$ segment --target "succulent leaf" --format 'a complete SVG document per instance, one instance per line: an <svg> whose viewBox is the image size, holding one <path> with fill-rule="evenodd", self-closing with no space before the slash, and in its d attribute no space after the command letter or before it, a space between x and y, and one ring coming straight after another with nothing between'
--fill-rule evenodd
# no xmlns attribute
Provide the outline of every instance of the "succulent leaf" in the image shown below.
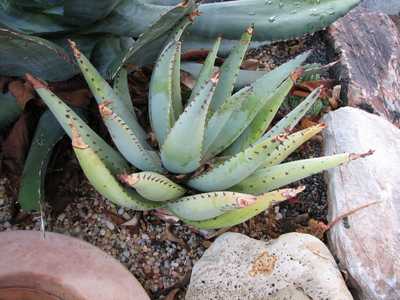
<svg viewBox="0 0 400 300"><path fill-rule="evenodd" d="M253 94L253 89L250 87L245 87L227 99L226 99L224 103L212 116L209 120L206 127L205 137L204 144L204 160L212 158L215 154L220 152L227 144L230 140L234 138L234 133L231 127L227 126L226 125L235 113L238 115L237 111L240 111L241 107L242 107L244 102L248 100Z"/></svg>
<svg viewBox="0 0 400 300"><path fill-rule="evenodd" d="M105 17L112 12L114 8L118 5L121 0L88 0L84 1L76 0L67 0L69 1L64 1L63 5L64 11L64 15L69 18L77 20L79 26L86 25L92 23Z"/></svg>
<svg viewBox="0 0 400 300"><path fill-rule="evenodd" d="M164 176L154 172L141 172L139 173L128 174L130 175L124 174L120 175L119 178L122 182L132 187L142 196L147 199L151 201L156 201L161 202L165 201L174 200L184 195L186 191L185 189L168 178Z"/></svg>
<svg viewBox="0 0 400 300"><path fill-rule="evenodd" d="M352 155L347 153L330 156L301 160L285 163L270 167L262 168L258 170L239 184L233 187L232 190L245 193L260 194L285 186L289 184L331 168L333 168L348 162L352 159Z"/></svg>
<svg viewBox="0 0 400 300"><path fill-rule="evenodd" d="M97 191L112 202L123 207L138 210L148 210L160 207L160 205L155 202L146 200L132 189L126 188L116 179L114 174L110 170L103 161L90 146L86 145L81 138L77 130L72 127L72 131L77 133L72 136L73 149L84 173L90 182Z"/></svg>
<svg viewBox="0 0 400 300"><path fill-rule="evenodd" d="M230 1L219 3L210 3L200 5L200 10L203 14L197 18L191 29L191 34L194 35L211 38L221 35L228 39L238 39L241 31L249 25L254 24L255 30L254 40L261 41L277 41L290 39L321 30L328 26L358 4L361 0L331 0L303 1L283 0L275 1L255 0L244 0L240 1Z"/></svg>
<svg viewBox="0 0 400 300"><path fill-rule="evenodd" d="M113 88L116 95L123 101L125 106L134 118L136 119L136 116L133 105L129 90L128 81L128 72L125 68L121 68L119 72L117 74L114 81Z"/></svg>
<svg viewBox="0 0 400 300"><path fill-rule="evenodd" d="M134 166L143 170L155 171L163 173L164 171L161 165L161 161L158 155L155 151L145 149L143 146L135 136L135 132L129 127L125 121L112 111L112 109L107 106L107 103L99 106L103 119L108 126L111 136L123 156ZM106 122L110 120L113 122Z"/></svg>
<svg viewBox="0 0 400 300"><path fill-rule="evenodd" d="M206 133L212 133L208 138L206 135L205 158L210 159L231 145L243 132L251 123L269 99L270 95L281 85L283 81L303 63L310 53L306 53L300 55L263 76L256 81L248 88L253 91L246 95L247 90L241 90L226 100L226 104L220 107L220 110L224 115L226 110L232 111L229 120L224 123L223 129L219 130L216 136L211 125L211 120ZM242 101L235 101L235 97L236 97ZM220 115L218 111L213 114ZM242 94L246 99L241 99Z"/></svg>
<svg viewBox="0 0 400 300"><path fill-rule="evenodd" d="M181 46L181 42L177 43L177 47L173 61L172 70L171 90L172 102L172 110L174 114L173 116L173 120L177 120L183 111L183 108L181 92L181 81L180 72Z"/></svg>
<svg viewBox="0 0 400 300"><path fill-rule="evenodd" d="M64 131L51 112L47 110L41 117L37 126L29 151L28 155L25 161L24 168L21 178L20 187L18 195L18 201L25 212L36 211L40 210L40 203L43 203L44 199L44 183L48 164L54 147L57 143L64 135Z"/></svg>
<svg viewBox="0 0 400 300"><path fill-rule="evenodd" d="M250 124L229 148L224 151L224 155L233 155L242 151L250 145L254 143L265 133L276 114L279 108L283 102L293 86L293 81L290 77L284 81L270 97L266 102L263 108L258 112L256 116Z"/></svg>
<svg viewBox="0 0 400 300"><path fill-rule="evenodd" d="M83 74L90 88L98 103L101 116L108 129L115 144L123 156L133 165L143 170L163 172L160 160L156 152L153 151L147 141L147 135L130 112L125 103L115 92L111 87L101 76L89 61L75 46L71 41L71 46Z"/></svg>
<svg viewBox="0 0 400 300"><path fill-rule="evenodd" d="M60 33L69 31L74 28L56 21L52 17L45 14L35 12L33 9L21 9L9 1L0 1L0 26L3 28L9 28L14 31L30 35L31 34L41 34ZM51 66L46 66L46 68L49 68Z"/></svg>
<svg viewBox="0 0 400 300"><path fill-rule="evenodd" d="M237 79L234 85L234 89L240 89L247 86L251 84L261 77L268 73L268 71L242 70L242 68L239 72ZM196 85L199 80L204 80L200 74L202 69L206 63L202 64L193 62L183 62L180 69L190 74L196 81ZM219 70L219 68L212 66L211 69L213 72ZM208 75L207 79L210 77ZM209 56L211 52L210 50Z"/></svg>
<svg viewBox="0 0 400 300"><path fill-rule="evenodd" d="M100 74L104 77L106 77L111 64L113 63L116 57L117 57L124 51L133 45L134 39L130 37L123 37L104 35L100 35L95 37L87 36L81 36L77 35L77 36L72 37L77 44L80 50L88 57L90 57L91 62L97 69ZM93 42L92 49L90 49L90 42ZM81 41L85 39L86 45ZM67 44L65 48L68 48Z"/></svg>
<svg viewBox="0 0 400 300"><path fill-rule="evenodd" d="M277 149L272 152L268 159L263 162L260 168L273 166L278 164L283 161L304 143L314 136L320 132L325 128L325 124L319 124L291 134L281 141Z"/></svg>
<svg viewBox="0 0 400 300"><path fill-rule="evenodd" d="M180 48L180 42L174 42L166 46L166 47L161 54L159 59L154 68L150 84L149 93L149 110L150 122L159 144L162 145L170 130L173 126L176 120L176 117L174 111L172 87L174 63Z"/></svg>
<svg viewBox="0 0 400 300"><path fill-rule="evenodd" d="M243 34L240 40L236 46L232 50L228 57L223 64L220 69L220 79L219 83L216 88L210 107L211 113L215 112L224 102L232 93L236 79L237 79L242 62L252 37L253 32L253 28L249 27Z"/></svg>
<svg viewBox="0 0 400 300"><path fill-rule="evenodd" d="M224 35L218 35L213 38L207 38L200 36L195 36L189 32L184 36L183 40L182 51L185 52L189 50L196 49L211 49L214 43L216 38ZM227 57L232 49L237 45L238 39L230 40L223 38L218 51L218 55L223 57ZM272 44L268 41L261 41L263 42L255 41L251 41L248 49L255 49Z"/></svg>
<svg viewBox="0 0 400 300"><path fill-rule="evenodd" d="M192 101L194 96L198 94L202 87L209 79L212 75L214 71L214 67L215 61L217 57L219 47L221 42L221 38L217 38L212 48L208 54L206 59L203 65L199 67L199 72L197 78L196 83L193 89L192 90L191 96L188 102L189 103ZM185 70L184 67L183 70Z"/></svg>
<svg viewBox="0 0 400 300"><path fill-rule="evenodd" d="M132 190L125 188L116 180L115 176L129 171L129 166L119 153L117 152L100 138L78 115L48 89L46 85L42 82L27 74L27 78L52 112L72 141L74 151L84 172L88 179L97 191L114 203L129 208L141 210L153 209L159 206L153 202L146 200Z"/></svg>
<svg viewBox="0 0 400 300"><path fill-rule="evenodd" d="M202 13L196 20L191 31L190 37L197 37L213 39L219 36L232 40L238 40L244 29L254 23L256 30L254 40L259 41L278 41L290 39L321 30L329 25L358 4L361 0L324 0L299 2L290 0L272 1L271 5L263 0L240 0L201 4L199 8ZM148 28L162 14L172 9L171 6L149 4L141 0L123 0L112 15L103 22L99 22L92 31L102 33L106 32L126 36L137 36Z"/></svg>
<svg viewBox="0 0 400 300"><path fill-rule="evenodd" d="M321 92L321 88L317 88L302 102L293 110L280 121L261 138L260 140L266 139L272 136L275 136L285 132L291 131L304 116L307 112L312 106L319 97Z"/></svg>
<svg viewBox="0 0 400 300"><path fill-rule="evenodd" d="M244 222L259 214L267 209L273 205L291 198L295 196L304 190L304 187L300 187L296 189L284 189L271 192L260 195L256 197L256 202L249 206L239 209L233 210L214 218L208 220L198 221L193 221L188 219L184 219L183 221L199 229L213 229L226 228L234 226Z"/></svg>
<svg viewBox="0 0 400 300"><path fill-rule="evenodd" d="M192 17L186 17L180 22L176 28L171 32L169 40L177 42L177 48L175 52L175 56L173 59L172 65L171 86L171 91L173 114L173 121L177 120L182 112L183 112L183 108L181 92L181 80L180 76L181 62L181 44L179 41L182 35L185 30L192 22Z"/></svg>
<svg viewBox="0 0 400 300"><path fill-rule="evenodd" d="M189 196L178 199L167 203L167 208L174 214L180 218L198 221L210 219L221 215L229 211L246 207L256 202L256 197L252 195L230 192L214 192L212 193L206 193Z"/></svg>
<svg viewBox="0 0 400 300"><path fill-rule="evenodd" d="M114 18L118 23L120 20L122 15L126 15L126 11L129 7L133 10L133 14L137 14L135 19L141 19L147 22L151 19L156 21L147 28L145 24L138 23L135 30L139 30L140 36L133 46L124 53L117 59L115 61L109 71L110 78L114 78L121 67L128 62L138 65L135 60L139 58L136 54L140 51L147 49L151 46L153 42L161 38L177 25L184 17L192 13L198 7L194 0L187 0L173 7L168 8L164 7L157 11L155 6L150 7L137 1L129 3L121 3L120 8L117 8L116 13L110 17L108 24L112 24ZM95 28L92 28L91 32L105 32L106 28L102 28L104 24L107 27L107 22L104 22ZM122 9L121 14L118 14L118 9ZM126 36L131 34L122 34ZM160 13L162 14L160 18Z"/></svg>
<svg viewBox="0 0 400 300"><path fill-rule="evenodd" d="M200 191L218 191L227 189L240 182L244 179L249 176L270 156L272 152L278 148L278 140L274 137L252 146L250 146L246 149L208 171L193 178L186 183L191 187Z"/></svg>
<svg viewBox="0 0 400 300"><path fill-rule="evenodd" d="M176 173L189 173L195 171L200 165L203 151L202 147L203 143L207 113L218 79L218 74L207 82L195 97L191 103L187 106L169 133L164 143L161 148L161 158L164 166L170 171Z"/></svg>
<svg viewBox="0 0 400 300"><path fill-rule="evenodd" d="M119 153L110 146L87 125L74 111L52 92L48 88L46 84L28 74L26 77L28 81L32 84L34 88L44 102L54 115L68 136L72 139L72 132L70 126L72 120L79 130L81 137L85 143L91 147L104 162L106 165L113 173L118 174L129 171L129 167L127 163Z"/></svg>
<svg viewBox="0 0 400 300"><path fill-rule="evenodd" d="M68 79L77 74L79 70L75 66L65 50L61 47L43 38L23 34L19 32L3 28L0 28L0 74L7 76L22 76L26 73L30 73L46 80L55 81L60 81ZM2 22L1 9L1 3L0 6L0 27Z"/></svg>

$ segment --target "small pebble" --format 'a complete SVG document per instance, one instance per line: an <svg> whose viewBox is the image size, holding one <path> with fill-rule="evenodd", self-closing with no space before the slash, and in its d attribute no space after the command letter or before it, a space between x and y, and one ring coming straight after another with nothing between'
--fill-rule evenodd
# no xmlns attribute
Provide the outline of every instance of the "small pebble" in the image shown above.
<svg viewBox="0 0 400 300"><path fill-rule="evenodd" d="M107 220L105 223L108 229L110 229L112 232L115 228L115 225L111 222Z"/></svg>

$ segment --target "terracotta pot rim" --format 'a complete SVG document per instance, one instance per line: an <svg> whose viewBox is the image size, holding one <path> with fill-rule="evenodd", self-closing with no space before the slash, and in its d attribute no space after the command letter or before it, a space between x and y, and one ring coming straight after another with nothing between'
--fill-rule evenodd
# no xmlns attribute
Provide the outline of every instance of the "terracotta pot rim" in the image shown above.
<svg viewBox="0 0 400 300"><path fill-rule="evenodd" d="M16 288L33 289L63 300L146 300L150 299L134 276L122 265L112 257L88 243L78 239L61 234L48 232L43 240L43 233L36 231L6 231L0 233L0 292L6 288Z"/></svg>

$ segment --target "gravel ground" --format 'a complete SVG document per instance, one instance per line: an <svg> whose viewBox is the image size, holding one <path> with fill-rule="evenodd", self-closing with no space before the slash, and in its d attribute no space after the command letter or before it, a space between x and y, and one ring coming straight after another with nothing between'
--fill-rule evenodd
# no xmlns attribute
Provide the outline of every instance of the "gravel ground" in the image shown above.
<svg viewBox="0 0 400 300"><path fill-rule="evenodd" d="M136 276L153 299L163 299L170 293L176 293L175 289L179 289L176 299L183 299L185 288L188 282L192 266L210 245L213 239L206 239L204 235L181 223L167 224L151 213L140 213L115 207L98 194L88 183L82 173L78 170L76 183L71 186L69 177L65 174L59 185L63 190L65 209L53 209L47 206L45 213L46 230L70 235L84 240L100 248L120 261ZM244 233L254 238L266 240L276 237L283 233L299 230L306 232L309 220L325 221L327 211L326 190L322 175L315 175L299 183L308 187L298 198L281 204L245 223L229 230ZM326 62L323 44L318 35L313 38L307 37L299 41L280 43L251 52L247 58L259 60L257 68L271 69L312 46L317 47L316 54L311 57L311 61ZM0 179L0 231L22 229L41 230L41 215L15 215L13 204L15 196L8 193L10 183L3 175ZM319 156L321 151L318 137L301 148L293 157L299 158L314 156ZM63 160L63 168L75 167L77 163L70 151Z"/></svg>

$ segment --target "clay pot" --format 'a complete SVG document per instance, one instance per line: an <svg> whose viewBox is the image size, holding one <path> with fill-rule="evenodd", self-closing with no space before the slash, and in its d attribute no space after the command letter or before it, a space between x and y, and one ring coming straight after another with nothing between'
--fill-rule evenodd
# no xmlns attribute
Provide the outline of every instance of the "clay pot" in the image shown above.
<svg viewBox="0 0 400 300"><path fill-rule="evenodd" d="M44 240L42 233L34 231L10 231L0 233L0 300L146 300L150 299L134 276L116 260L92 245L77 239L56 233L47 233Z"/></svg>

